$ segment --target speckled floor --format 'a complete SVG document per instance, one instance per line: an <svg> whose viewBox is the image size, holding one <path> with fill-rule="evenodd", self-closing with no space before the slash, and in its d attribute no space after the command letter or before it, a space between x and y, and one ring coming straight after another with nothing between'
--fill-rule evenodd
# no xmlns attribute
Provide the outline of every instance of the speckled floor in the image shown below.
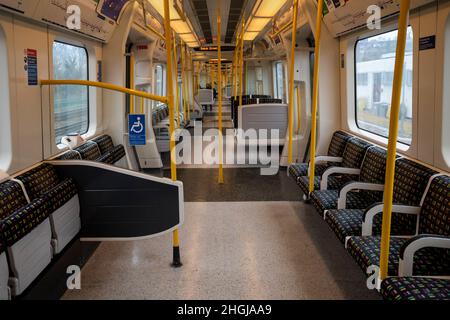
<svg viewBox="0 0 450 320"><path fill-rule="evenodd" d="M82 271L82 289L78 291L68 291L62 299L379 299L378 294L365 289L365 277L324 222L311 207L300 202L196 202L186 204L186 220L181 232L183 268L173 270L169 265L171 261L171 234L140 242L102 243Z"/></svg>

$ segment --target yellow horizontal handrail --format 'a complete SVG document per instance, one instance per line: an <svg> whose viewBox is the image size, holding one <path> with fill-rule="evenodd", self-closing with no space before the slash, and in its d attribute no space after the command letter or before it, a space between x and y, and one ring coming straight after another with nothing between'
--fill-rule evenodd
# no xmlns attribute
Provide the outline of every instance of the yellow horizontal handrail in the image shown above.
<svg viewBox="0 0 450 320"><path fill-rule="evenodd" d="M48 86L63 85L75 85L96 87L114 91L120 92L131 95L144 98L151 100L158 101L167 105L168 101L167 97L159 96L140 91L135 90L126 88L116 85L108 83L99 82L83 80L41 80L40 83L41 86L48 85Z"/></svg>

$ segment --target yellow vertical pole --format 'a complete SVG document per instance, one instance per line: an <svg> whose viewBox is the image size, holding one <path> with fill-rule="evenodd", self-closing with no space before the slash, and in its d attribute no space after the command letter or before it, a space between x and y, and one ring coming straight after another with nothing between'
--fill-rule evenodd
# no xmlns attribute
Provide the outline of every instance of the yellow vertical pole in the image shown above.
<svg viewBox="0 0 450 320"><path fill-rule="evenodd" d="M167 93L169 112L170 132L171 166L171 177L173 181L177 181L176 154L176 145L174 137L175 125L174 103L173 86L173 76L172 53L172 42L170 21L169 0L164 0L164 23L167 52L168 59L167 60L167 72L169 76L167 76ZM173 233L173 258L172 267L180 267L182 266L180 254L179 230L175 230Z"/></svg>
<svg viewBox="0 0 450 320"><path fill-rule="evenodd" d="M298 86L297 89L297 135L301 134L300 133L301 127L301 97L300 86Z"/></svg>
<svg viewBox="0 0 450 320"><path fill-rule="evenodd" d="M192 52L189 51L189 71L190 69L189 78L189 87L188 91L190 91L189 94L189 100L188 117L190 121L190 113L194 103L194 87L193 74L194 76L193 65ZM192 92L191 90L192 88Z"/></svg>
<svg viewBox="0 0 450 320"><path fill-rule="evenodd" d="M244 54L244 49L243 51L244 45L244 34L245 22L244 18L242 22L241 37L240 48L239 67L240 72L239 87L239 106L242 106L243 100L243 96L242 98L243 92L243 80Z"/></svg>
<svg viewBox="0 0 450 320"><path fill-rule="evenodd" d="M131 53L130 58L130 89L135 89L135 59L133 53ZM130 112L131 114L135 114L135 96L131 95L130 96Z"/></svg>
<svg viewBox="0 0 450 320"><path fill-rule="evenodd" d="M176 103L175 101L176 109L177 119L178 124L177 125L179 129L181 125L180 106L180 96L178 84L178 60L177 47L175 35L174 36L173 48L174 64L175 83L176 97Z"/></svg>
<svg viewBox="0 0 450 320"><path fill-rule="evenodd" d="M186 83L185 59L186 59L185 54L184 45L182 41L180 46L181 52L181 63L182 83L182 102L184 117L184 122L186 125L187 121L187 112L186 108L187 104L186 101L187 97L186 90Z"/></svg>
<svg viewBox="0 0 450 320"><path fill-rule="evenodd" d="M399 121L400 106L402 90L402 84L404 67L405 51L409 16L410 0L402 0L400 6L399 28L398 33L395 65L391 106L388 149L388 153L386 167L386 174L384 192L384 201L382 225L381 251L380 254L380 280L384 280L388 275L388 267L391 226L391 222L393 198L393 193L397 145Z"/></svg>
<svg viewBox="0 0 450 320"><path fill-rule="evenodd" d="M288 165L292 164L293 160L293 144L294 122L294 94L295 58L296 36L297 26L298 4L298 0L293 0L293 14L292 37L291 48L290 63L289 86L289 134L288 157Z"/></svg>
<svg viewBox="0 0 450 320"><path fill-rule="evenodd" d="M237 59L239 52L239 41L237 41L236 46L235 50L234 48L234 53L233 72L233 95L236 99L238 91L237 85L238 71L238 63Z"/></svg>
<svg viewBox="0 0 450 320"><path fill-rule="evenodd" d="M316 22L315 43L314 69L313 92L312 114L311 127L311 135L310 166L309 189L310 193L314 191L315 165L316 144L317 138L317 119L318 101L319 79L320 46L321 37L322 23L323 1L319 0L318 2Z"/></svg>
<svg viewBox="0 0 450 320"><path fill-rule="evenodd" d="M221 65L222 67L221 58L222 58L221 51L221 19L220 4L218 5L217 22L217 33L218 61L218 65L217 69L218 69L217 75L218 81L218 102L219 122L218 126L219 132L219 176L218 180L219 184L224 184L223 163L223 144L222 109L222 70Z"/></svg>

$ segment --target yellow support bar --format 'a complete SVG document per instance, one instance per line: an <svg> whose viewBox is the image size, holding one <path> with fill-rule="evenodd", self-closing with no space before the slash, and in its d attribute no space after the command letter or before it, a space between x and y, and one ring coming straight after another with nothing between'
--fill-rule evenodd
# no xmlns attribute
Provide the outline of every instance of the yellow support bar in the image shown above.
<svg viewBox="0 0 450 320"><path fill-rule="evenodd" d="M290 62L289 87L289 134L288 157L288 165L292 164L293 160L293 144L294 122L294 93L295 59L296 37L297 26L298 4L298 0L294 0L293 9L293 15L292 36Z"/></svg>
<svg viewBox="0 0 450 320"><path fill-rule="evenodd" d="M314 69L313 92L312 114L311 127L311 135L310 166L309 189L310 193L314 192L315 169L315 157L316 153L317 133L317 119L318 101L319 79L319 72L320 50L321 33L322 27L322 23L323 1L319 0L318 2L316 22L315 43Z"/></svg>
<svg viewBox="0 0 450 320"><path fill-rule="evenodd" d="M223 136L222 129L223 131L222 120L222 75L221 66L222 68L221 59L222 58L221 51L221 22L220 3L218 7L217 20L217 31L218 37L217 35L218 58L218 70L217 74L218 80L218 97L219 125L218 123L219 129L219 176L218 180L219 184L224 184L223 161Z"/></svg>
<svg viewBox="0 0 450 320"><path fill-rule="evenodd" d="M243 47L244 49L244 33L245 25L245 21L243 18L242 24L240 48L239 67L240 74L239 85L239 97L240 95L239 102L239 106L242 106L243 100L243 96L242 98L243 92L243 80L244 56L244 52Z"/></svg>
<svg viewBox="0 0 450 320"><path fill-rule="evenodd" d="M191 108L193 104L193 92L190 92L190 88L192 87L191 82L192 77L190 76L193 74L192 65L192 56L187 47L186 45L187 58L188 70L186 86L187 86L188 100L188 110L187 108L188 114L188 121L190 121L190 114Z"/></svg>
<svg viewBox="0 0 450 320"><path fill-rule="evenodd" d="M301 97L300 86L298 86L297 89L297 135L300 135L301 125Z"/></svg>
<svg viewBox="0 0 450 320"><path fill-rule="evenodd" d="M183 41L181 44L181 61L182 81L182 103L183 107L184 119L185 125L187 122L187 103L186 98L187 100L186 85L186 70L185 66L186 54L184 43L183 45Z"/></svg>
<svg viewBox="0 0 450 320"><path fill-rule="evenodd" d="M112 84L107 83L90 81L84 80L41 80L40 83L41 86L47 85L51 86L58 85L76 85L85 86L96 87L113 91L115 91L130 95L164 103L168 103L168 98L151 94L144 92L126 88Z"/></svg>
<svg viewBox="0 0 450 320"><path fill-rule="evenodd" d="M389 140L388 145L388 153L386 167L386 173L384 193L384 201L382 226L381 250L380 255L380 281L384 280L388 275L388 265L390 245L391 221L393 201L393 192L396 161L397 141L398 137L399 119L403 75L406 43L410 4L410 0L402 0L400 6L400 11L399 26L397 42L396 57L394 74L391 109L390 114Z"/></svg>
<svg viewBox="0 0 450 320"><path fill-rule="evenodd" d="M133 54L131 52L130 59L130 89L134 90L135 88L135 59ZM135 96L130 95L130 112L131 114L135 114Z"/></svg>
<svg viewBox="0 0 450 320"><path fill-rule="evenodd" d="M177 181L176 154L176 143L174 138L175 124L174 106L173 83L173 79L172 52L172 42L170 20L169 0L164 0L164 25L166 38L167 58L167 74L170 76L167 77L167 93L170 123L170 137L171 171L171 176L173 181ZM173 267L181 267L182 265L180 256L179 239L179 233L177 229L173 233Z"/></svg>
<svg viewBox="0 0 450 320"><path fill-rule="evenodd" d="M175 38L175 34L174 36L173 49L174 62L175 76L176 99L175 101L177 118L178 122L177 124L179 129L181 125L180 106L180 96L178 84L178 61L177 46Z"/></svg>

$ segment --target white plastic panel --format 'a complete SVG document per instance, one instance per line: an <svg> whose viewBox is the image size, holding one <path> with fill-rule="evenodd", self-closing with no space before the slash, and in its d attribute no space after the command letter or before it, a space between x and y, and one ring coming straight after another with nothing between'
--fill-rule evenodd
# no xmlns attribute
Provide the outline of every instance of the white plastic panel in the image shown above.
<svg viewBox="0 0 450 320"><path fill-rule="evenodd" d="M381 9L381 16L383 18L399 13L400 0L380 0L376 1L370 0L325 0L326 6L324 12L325 14L323 19L328 29L335 38L351 31L367 25L367 21L372 13L367 13L369 6L374 5L378 5ZM413 0L411 3L411 9L417 8L432 2L434 0Z"/></svg>
<svg viewBox="0 0 450 320"><path fill-rule="evenodd" d="M25 0L27 1L21 0L0 0L0 7L11 10L11 11L23 14L26 16L30 16L31 17L33 15L40 0Z"/></svg>
<svg viewBox="0 0 450 320"><path fill-rule="evenodd" d="M8 280L9 274L7 261L5 253L1 253L0 256L0 300L8 300L9 296L8 287Z"/></svg>
<svg viewBox="0 0 450 320"><path fill-rule="evenodd" d="M200 89L198 92L197 96L195 98L200 105L214 105L213 90L209 89Z"/></svg>
<svg viewBox="0 0 450 320"><path fill-rule="evenodd" d="M20 295L38 276L49 264L52 258L51 235L50 219L46 219L26 236L12 246L8 248L8 254L11 268L14 277L10 279L10 284L13 297L14 296Z"/></svg>
<svg viewBox="0 0 450 320"><path fill-rule="evenodd" d="M60 253L64 248L77 234L81 230L80 210L79 197L76 195L64 205L53 213L50 215L52 229L55 241L54 248L56 254Z"/></svg>
<svg viewBox="0 0 450 320"><path fill-rule="evenodd" d="M80 32L101 41L108 42L117 25L111 20L100 18L96 10L97 6L96 1L86 0L75 0L70 2L70 5L78 5L81 10L81 28ZM67 13L68 1L62 0L41 0L35 13L33 18L37 20L42 21L67 29L66 24L68 15Z"/></svg>

